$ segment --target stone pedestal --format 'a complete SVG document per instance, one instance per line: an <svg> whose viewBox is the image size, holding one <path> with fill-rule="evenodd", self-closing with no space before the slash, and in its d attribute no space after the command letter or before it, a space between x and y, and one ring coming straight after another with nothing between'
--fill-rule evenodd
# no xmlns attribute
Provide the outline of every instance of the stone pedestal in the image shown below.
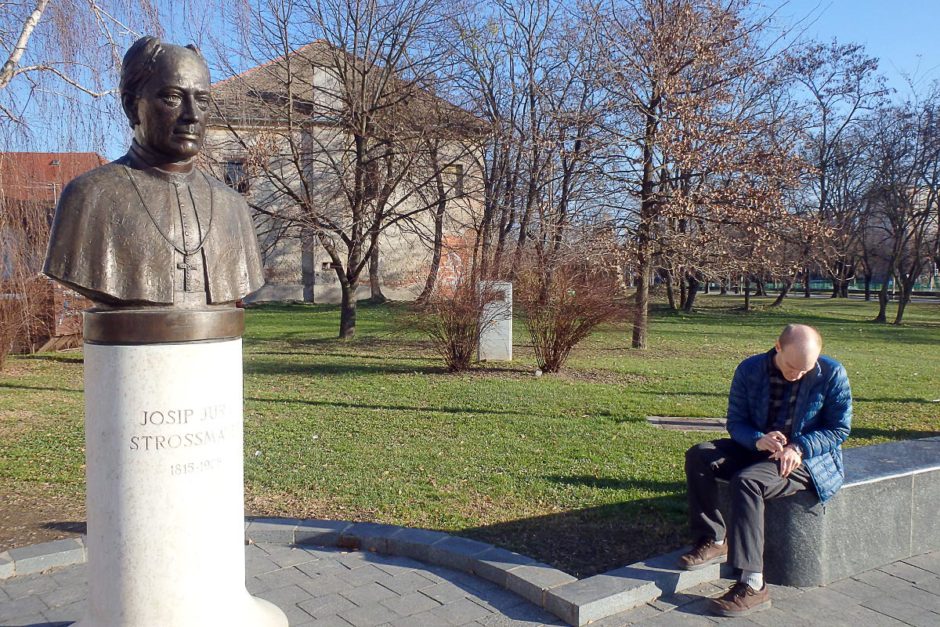
<svg viewBox="0 0 940 627"><path fill-rule="evenodd" d="M480 289L492 292L496 299L487 302L483 308L480 323L480 335L478 357L479 361L512 361L512 282L486 281L480 283Z"/></svg>
<svg viewBox="0 0 940 627"><path fill-rule="evenodd" d="M88 546L89 611L79 627L123 627L231 625L249 627L287 627L287 619L278 607L249 595L245 587L243 461L242 311L229 309L216 312L88 312L85 321L85 404Z"/></svg>

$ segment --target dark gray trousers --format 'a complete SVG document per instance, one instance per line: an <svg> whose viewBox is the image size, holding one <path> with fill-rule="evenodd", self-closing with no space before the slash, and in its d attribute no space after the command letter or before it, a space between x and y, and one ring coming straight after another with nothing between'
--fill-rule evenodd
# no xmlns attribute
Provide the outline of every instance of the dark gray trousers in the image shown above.
<svg viewBox="0 0 940 627"><path fill-rule="evenodd" d="M769 453L749 449L730 439L720 439L695 445L686 452L686 474L688 490L690 525L693 538L697 540L726 538L729 543L729 564L735 568L763 573L764 523L765 500L789 496L813 486L805 465L801 465L786 478L780 477L778 462L769 459ZM718 506L718 491L716 479L729 480L731 502L730 525L726 525Z"/></svg>

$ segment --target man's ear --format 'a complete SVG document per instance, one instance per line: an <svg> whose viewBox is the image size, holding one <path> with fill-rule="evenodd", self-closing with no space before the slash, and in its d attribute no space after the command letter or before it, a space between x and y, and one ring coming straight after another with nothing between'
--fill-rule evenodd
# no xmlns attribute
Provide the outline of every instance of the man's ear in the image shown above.
<svg viewBox="0 0 940 627"><path fill-rule="evenodd" d="M139 123L139 116L137 110L137 96L132 94L124 94L121 98L122 107L128 119L131 129L134 129Z"/></svg>

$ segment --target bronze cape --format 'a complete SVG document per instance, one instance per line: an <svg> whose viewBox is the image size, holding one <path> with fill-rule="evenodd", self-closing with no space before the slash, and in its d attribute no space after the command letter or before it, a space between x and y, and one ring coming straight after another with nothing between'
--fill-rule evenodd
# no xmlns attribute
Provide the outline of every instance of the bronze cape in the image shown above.
<svg viewBox="0 0 940 627"><path fill-rule="evenodd" d="M130 154L76 178L66 186L58 203L50 235L50 245L43 271L48 276L69 285L98 303L125 306L168 306L174 303L177 252L163 235L174 233L173 220L162 201L171 185L163 173L147 166ZM212 177L204 177L195 168L187 183L206 192L195 204L200 224L207 227L211 205L211 225L200 253L205 267L207 304L217 304L235 302L260 288L264 281L258 244L246 202L240 195ZM130 168L153 217L148 213L126 172L125 167ZM207 181L212 193L205 189Z"/></svg>

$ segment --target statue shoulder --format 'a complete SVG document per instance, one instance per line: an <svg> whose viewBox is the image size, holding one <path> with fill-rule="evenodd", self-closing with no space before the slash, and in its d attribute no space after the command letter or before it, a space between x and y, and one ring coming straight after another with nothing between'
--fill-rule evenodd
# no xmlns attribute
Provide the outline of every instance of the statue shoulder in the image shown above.
<svg viewBox="0 0 940 627"><path fill-rule="evenodd" d="M97 202L109 190L129 184L120 159L100 166L78 176L68 183L63 190L60 199L60 204Z"/></svg>

